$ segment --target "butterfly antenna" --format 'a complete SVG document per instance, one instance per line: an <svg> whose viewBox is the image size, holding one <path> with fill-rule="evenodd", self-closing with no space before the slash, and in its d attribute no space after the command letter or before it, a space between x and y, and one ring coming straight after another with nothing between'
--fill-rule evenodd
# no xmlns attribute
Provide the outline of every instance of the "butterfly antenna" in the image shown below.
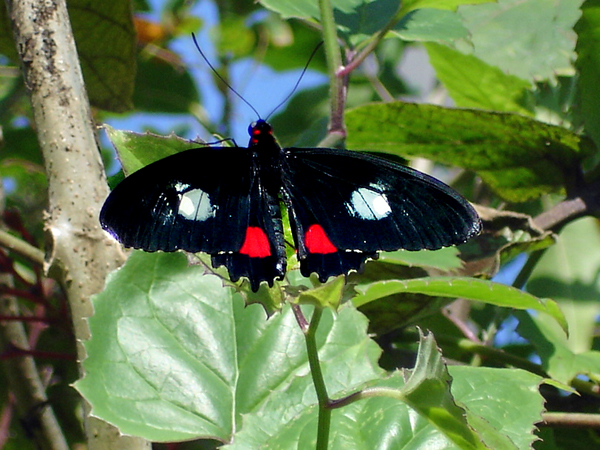
<svg viewBox="0 0 600 450"><path fill-rule="evenodd" d="M266 120L278 109L290 99L297 89L311 62L316 53L323 44L322 40L315 48L311 54L298 79L296 83L291 91L268 115L265 120Z"/></svg>
<svg viewBox="0 0 600 450"><path fill-rule="evenodd" d="M238 97L247 105L252 109L259 119L261 117L257 110L239 93L223 78L213 66L208 59L204 54L201 49L197 41L194 33L192 33L192 37L195 45L200 54L204 60L213 72L229 89L232 92Z"/></svg>

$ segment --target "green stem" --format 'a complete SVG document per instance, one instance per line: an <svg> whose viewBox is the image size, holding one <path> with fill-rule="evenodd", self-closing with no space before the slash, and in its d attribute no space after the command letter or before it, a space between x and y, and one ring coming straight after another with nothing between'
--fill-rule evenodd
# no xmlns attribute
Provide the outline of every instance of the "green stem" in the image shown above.
<svg viewBox="0 0 600 450"><path fill-rule="evenodd" d="M384 39L386 35L409 11L402 6L400 6L398 10L385 26L374 37L337 75L340 76L349 74L354 70L365 60L368 55L372 53L379 43Z"/></svg>
<svg viewBox="0 0 600 450"><path fill-rule="evenodd" d="M317 439L316 450L327 450L328 446L331 415L331 410L329 407L329 399L319 359L316 338L316 332L323 312L322 308L315 307L308 329L304 332L306 342L308 359L312 377L318 399L319 409Z"/></svg>
<svg viewBox="0 0 600 450"><path fill-rule="evenodd" d="M4 247L21 255L38 265L44 265L44 252L21 239L5 231L0 230L0 247Z"/></svg>
<svg viewBox="0 0 600 450"><path fill-rule="evenodd" d="M345 104L345 93L344 78L337 75L342 66L342 58L338 42L334 17L333 8L330 0L319 0L319 4L322 30L330 84L330 120L328 129L328 133L336 135L338 141L344 138L346 133L345 129L343 112Z"/></svg>
<svg viewBox="0 0 600 450"><path fill-rule="evenodd" d="M518 289L522 289L530 277L533 270L545 252L545 250L538 250L530 254L526 262L523 267L520 271L512 284L512 286Z"/></svg>

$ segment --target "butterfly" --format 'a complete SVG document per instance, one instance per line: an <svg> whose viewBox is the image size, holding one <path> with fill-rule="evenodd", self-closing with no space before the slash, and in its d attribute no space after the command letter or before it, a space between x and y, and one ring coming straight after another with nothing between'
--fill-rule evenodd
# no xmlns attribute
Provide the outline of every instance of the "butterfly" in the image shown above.
<svg viewBox="0 0 600 450"><path fill-rule="evenodd" d="M210 253L213 267L225 266L232 281L247 278L253 291L257 291L262 281L272 286L275 279L282 279L286 272L287 262L281 208L282 204L286 207L302 276L308 277L315 272L323 283L330 277L361 270L367 260L376 258L379 251L435 249L463 243L480 232L481 222L472 205L457 192L437 179L406 166L369 154L337 149L315 148L281 148L274 137L271 125L261 119L249 126L249 147L206 147L188 150L157 161L128 176L109 195L100 213L101 226L125 246L152 252L181 250Z"/></svg>

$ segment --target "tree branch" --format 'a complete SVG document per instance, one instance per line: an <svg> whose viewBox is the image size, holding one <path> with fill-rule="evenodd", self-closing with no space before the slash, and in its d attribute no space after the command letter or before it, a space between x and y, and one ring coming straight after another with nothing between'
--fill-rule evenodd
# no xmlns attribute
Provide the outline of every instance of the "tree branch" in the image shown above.
<svg viewBox="0 0 600 450"><path fill-rule="evenodd" d="M6 0L18 54L21 60L25 84L30 93L35 125L44 158L49 187L49 208L46 227L50 250L46 258L47 267L55 273L64 286L69 300L80 362L86 357L82 341L89 338L87 319L93 312L89 296L102 290L107 273L123 263L124 258L118 245L105 236L98 223L98 215L101 204L108 194L105 176L96 139L88 101L71 28L65 0ZM147 449L150 445L144 440L122 436L117 429L86 414L85 423L89 449Z"/></svg>

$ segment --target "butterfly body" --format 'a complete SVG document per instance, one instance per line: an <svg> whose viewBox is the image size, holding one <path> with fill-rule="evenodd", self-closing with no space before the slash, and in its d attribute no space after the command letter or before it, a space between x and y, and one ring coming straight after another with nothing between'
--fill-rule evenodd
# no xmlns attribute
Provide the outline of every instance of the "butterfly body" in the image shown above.
<svg viewBox="0 0 600 450"><path fill-rule="evenodd" d="M170 156L143 168L128 177L114 189L102 208L100 220L103 227L126 246L147 250L205 252L211 254L213 266L226 266L233 282L242 277L248 278L255 292L263 280L271 284L285 275L287 265L280 199L287 208L302 275L317 273L322 282L330 277L361 269L367 259L376 257L377 251L434 249L462 243L480 231L480 220L471 205L459 194L436 179L404 166L366 154L342 150L314 148L280 148L267 122L260 120L250 127L249 147L209 147L190 150Z"/></svg>

